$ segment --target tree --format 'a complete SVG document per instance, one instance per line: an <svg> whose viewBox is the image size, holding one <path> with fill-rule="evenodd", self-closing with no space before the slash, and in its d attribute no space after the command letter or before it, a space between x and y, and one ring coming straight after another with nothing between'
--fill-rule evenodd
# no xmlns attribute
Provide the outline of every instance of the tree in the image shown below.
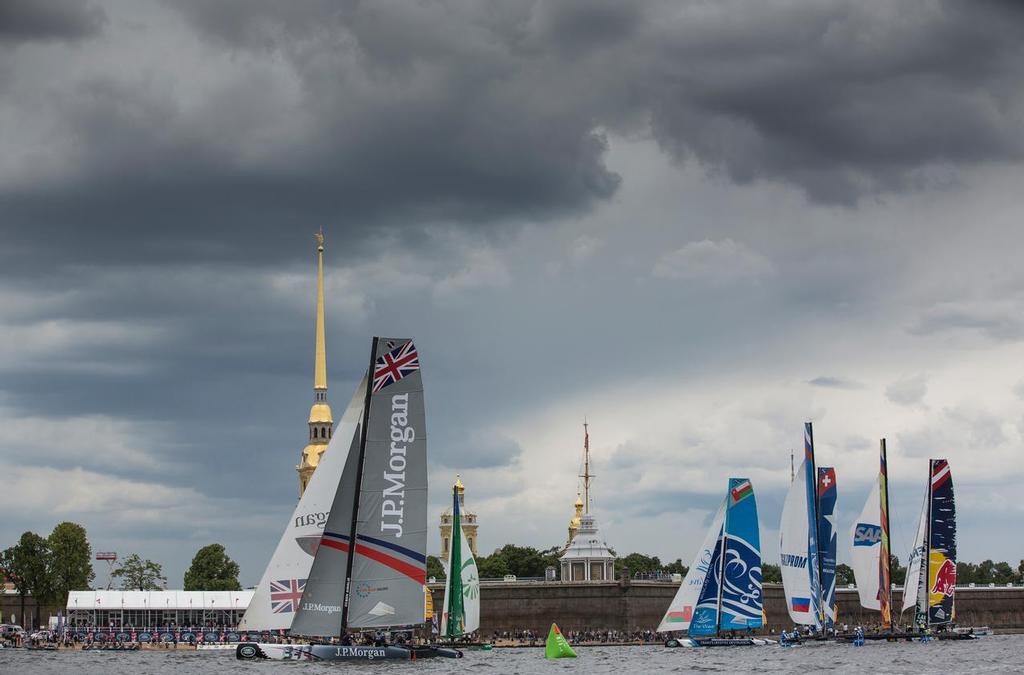
<svg viewBox="0 0 1024 675"><path fill-rule="evenodd" d="M688 573L688 567L682 563L682 559L678 558L675 561L664 566L663 569L666 573L677 574L684 576Z"/></svg>
<svg viewBox="0 0 1024 675"><path fill-rule="evenodd" d="M55 527L47 540L50 551L50 567L53 593L51 599L61 605L66 604L69 592L73 590L88 590L94 576L91 559L91 548L88 542L85 529L76 523L62 522Z"/></svg>
<svg viewBox="0 0 1024 675"><path fill-rule="evenodd" d="M200 549L194 557L190 567L184 576L184 590L213 591L223 591L242 590L237 578L240 570L238 565L227 556L224 546L220 544L210 544Z"/></svg>
<svg viewBox="0 0 1024 675"><path fill-rule="evenodd" d="M112 572L112 576L122 578L122 588L126 590L160 590L166 586L166 578L162 573L162 565L147 559L143 561L138 554L133 553L120 565Z"/></svg>
<svg viewBox="0 0 1024 675"><path fill-rule="evenodd" d="M426 574L428 578L444 579L446 575L444 565L438 557L434 556L427 556L426 565Z"/></svg>
<svg viewBox="0 0 1024 675"><path fill-rule="evenodd" d="M906 580L907 569L901 566L897 555L890 555L890 579L892 584L903 585Z"/></svg>
<svg viewBox="0 0 1024 675"><path fill-rule="evenodd" d="M855 577L852 568L845 564L838 564L836 567L836 580L837 586L843 586L855 583Z"/></svg>
<svg viewBox="0 0 1024 675"><path fill-rule="evenodd" d="M761 567L762 575L762 581L765 583L781 583L782 581L780 566L764 563L763 562Z"/></svg>
<svg viewBox="0 0 1024 675"><path fill-rule="evenodd" d="M25 606L27 596L32 595L36 600L38 605L47 602L52 594L49 567L49 548L46 539L32 532L24 532L16 545L7 549L0 554L0 567L19 593L21 609L21 621L23 626L29 626L32 622L27 622Z"/></svg>
<svg viewBox="0 0 1024 675"><path fill-rule="evenodd" d="M635 552L629 554L624 557L615 559L615 571L617 576L621 575L623 568L628 568L631 575L656 573L662 571L662 567L660 559L656 556L649 556Z"/></svg>

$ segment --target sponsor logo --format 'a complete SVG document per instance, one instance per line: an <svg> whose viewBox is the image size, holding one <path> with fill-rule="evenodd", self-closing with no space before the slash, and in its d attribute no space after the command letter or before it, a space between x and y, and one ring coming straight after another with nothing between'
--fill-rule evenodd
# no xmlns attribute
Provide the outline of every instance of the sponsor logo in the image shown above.
<svg viewBox="0 0 1024 675"><path fill-rule="evenodd" d="M318 549L321 539L321 535L313 535L309 536L304 536L296 537L295 540L298 546L305 552L311 556L315 555L317 549Z"/></svg>
<svg viewBox="0 0 1024 675"><path fill-rule="evenodd" d="M806 568L807 562L807 558L808 557L790 554L781 554L780 558L781 560L781 565L785 567L792 567L801 569Z"/></svg>
<svg viewBox="0 0 1024 675"><path fill-rule="evenodd" d="M257 654L257 650L255 646L251 645L243 645L238 648L238 655L244 658L255 658Z"/></svg>
<svg viewBox="0 0 1024 675"><path fill-rule="evenodd" d="M931 590L931 594L940 594L948 597L953 596L956 583L956 568L951 560L945 558L935 573L935 578Z"/></svg>
<svg viewBox="0 0 1024 675"><path fill-rule="evenodd" d="M880 526L871 524L858 523L855 529L854 538L854 546L872 546L879 543L882 537L882 531Z"/></svg>
<svg viewBox="0 0 1024 675"><path fill-rule="evenodd" d="M385 487L382 494L381 513L381 533L390 532L396 538L401 538L403 532L404 512L406 453L408 445L416 439L416 429L409 426L408 403L408 393L393 395L391 399L390 453L388 465L383 475Z"/></svg>
<svg viewBox="0 0 1024 675"><path fill-rule="evenodd" d="M329 516L329 511L327 512L323 512L303 514L296 516L294 524L297 528L302 527L315 526L319 529L323 529Z"/></svg>
<svg viewBox="0 0 1024 675"><path fill-rule="evenodd" d="M357 595L361 598L365 598L374 593L388 590L388 586L374 586L365 582L357 585L355 590Z"/></svg>
<svg viewBox="0 0 1024 675"><path fill-rule="evenodd" d="M314 603L306 602L301 605L303 611L312 611L320 613L325 613L330 615L342 612L342 606L328 605L320 603Z"/></svg>
<svg viewBox="0 0 1024 675"><path fill-rule="evenodd" d="M344 657L352 657L372 659L379 657L383 658L386 654L386 650L381 648L365 648L344 646L336 648L335 656Z"/></svg>
<svg viewBox="0 0 1024 675"><path fill-rule="evenodd" d="M386 616L395 614L395 608L383 602L378 602L368 613L372 616Z"/></svg>

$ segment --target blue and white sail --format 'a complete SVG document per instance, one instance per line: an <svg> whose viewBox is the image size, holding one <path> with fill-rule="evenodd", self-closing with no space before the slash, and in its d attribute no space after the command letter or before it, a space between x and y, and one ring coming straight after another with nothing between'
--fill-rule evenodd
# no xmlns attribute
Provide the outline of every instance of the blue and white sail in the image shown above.
<svg viewBox="0 0 1024 675"><path fill-rule="evenodd" d="M835 624L837 615L836 574L838 535L835 519L835 510L837 498L836 475L833 467L819 467L817 471L818 527L818 536L820 563L821 608L823 623L828 628Z"/></svg>
<svg viewBox="0 0 1024 675"><path fill-rule="evenodd" d="M726 503L724 500L715 515L704 541L698 550L680 587L657 629L658 632L664 632L688 630L694 617L695 609L700 599L717 548L720 544L720 540L726 512Z"/></svg>
<svg viewBox="0 0 1024 675"><path fill-rule="evenodd" d="M762 572L756 502L750 479L730 478L724 520L717 533L716 542L689 629L689 635L695 637L713 635L725 630L760 628L763 624Z"/></svg>
<svg viewBox="0 0 1024 675"><path fill-rule="evenodd" d="M789 616L794 623L820 629L823 623L822 600L818 539L819 535L819 520L817 512L817 485L812 428L810 423L805 423L805 456L796 472L784 503L780 532L780 565Z"/></svg>

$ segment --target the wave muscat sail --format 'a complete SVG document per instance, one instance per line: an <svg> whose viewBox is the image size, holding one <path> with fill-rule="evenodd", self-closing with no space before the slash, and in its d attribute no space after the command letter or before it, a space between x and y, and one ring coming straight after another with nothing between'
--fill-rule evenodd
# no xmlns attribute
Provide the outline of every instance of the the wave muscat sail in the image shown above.
<svg viewBox="0 0 1024 675"><path fill-rule="evenodd" d="M724 502L715 514L705 539L698 550L684 579L657 629L660 632L679 631L688 629L693 618L695 609L711 565L725 519L726 503Z"/></svg>
<svg viewBox="0 0 1024 675"><path fill-rule="evenodd" d="M754 629L763 626L763 608L761 562L756 502L751 482L745 478L730 478L726 501L724 523L717 528L713 522L711 532L718 534L704 581L688 631L691 636L704 636L716 634L723 630Z"/></svg>
<svg viewBox="0 0 1024 675"><path fill-rule="evenodd" d="M358 386L341 419L319 464L290 519L239 626L243 630L273 630L290 629L314 561L314 557L333 507L338 485L352 445L358 450L358 426L362 416L367 381L365 377Z"/></svg>
<svg viewBox="0 0 1024 675"><path fill-rule="evenodd" d="M836 475L833 467L819 467L817 471L818 525L818 543L820 559L821 609L824 626L829 627L835 624L837 612L836 581L836 573L838 534L835 525L835 510L837 498Z"/></svg>

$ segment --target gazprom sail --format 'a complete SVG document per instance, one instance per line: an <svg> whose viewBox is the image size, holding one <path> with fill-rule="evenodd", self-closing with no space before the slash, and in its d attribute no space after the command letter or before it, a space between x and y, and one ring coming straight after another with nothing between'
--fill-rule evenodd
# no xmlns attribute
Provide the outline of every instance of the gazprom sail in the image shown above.
<svg viewBox="0 0 1024 675"><path fill-rule="evenodd" d="M730 478L726 498L712 521L708 534L677 594L659 626L659 631L687 630L690 640L668 640L667 646L731 646L763 644L767 641L750 638L731 639L714 637L725 631L755 629L763 626L763 603L760 546L756 502L751 481L745 478Z"/></svg>
<svg viewBox="0 0 1024 675"><path fill-rule="evenodd" d="M834 625L836 618L836 577L837 533L835 527L835 510L837 494L835 469L828 467L816 467L812 426L809 421L805 426L805 456L795 474L784 503L780 532L780 565L789 616L794 623L811 626L818 630Z"/></svg>
<svg viewBox="0 0 1024 675"><path fill-rule="evenodd" d="M949 463L944 459L931 459L930 463L929 482L915 540L915 547L909 560L904 594L903 609L915 608L914 624L921 630L926 630L932 626L951 623L955 617L956 555L956 520L953 484Z"/></svg>

